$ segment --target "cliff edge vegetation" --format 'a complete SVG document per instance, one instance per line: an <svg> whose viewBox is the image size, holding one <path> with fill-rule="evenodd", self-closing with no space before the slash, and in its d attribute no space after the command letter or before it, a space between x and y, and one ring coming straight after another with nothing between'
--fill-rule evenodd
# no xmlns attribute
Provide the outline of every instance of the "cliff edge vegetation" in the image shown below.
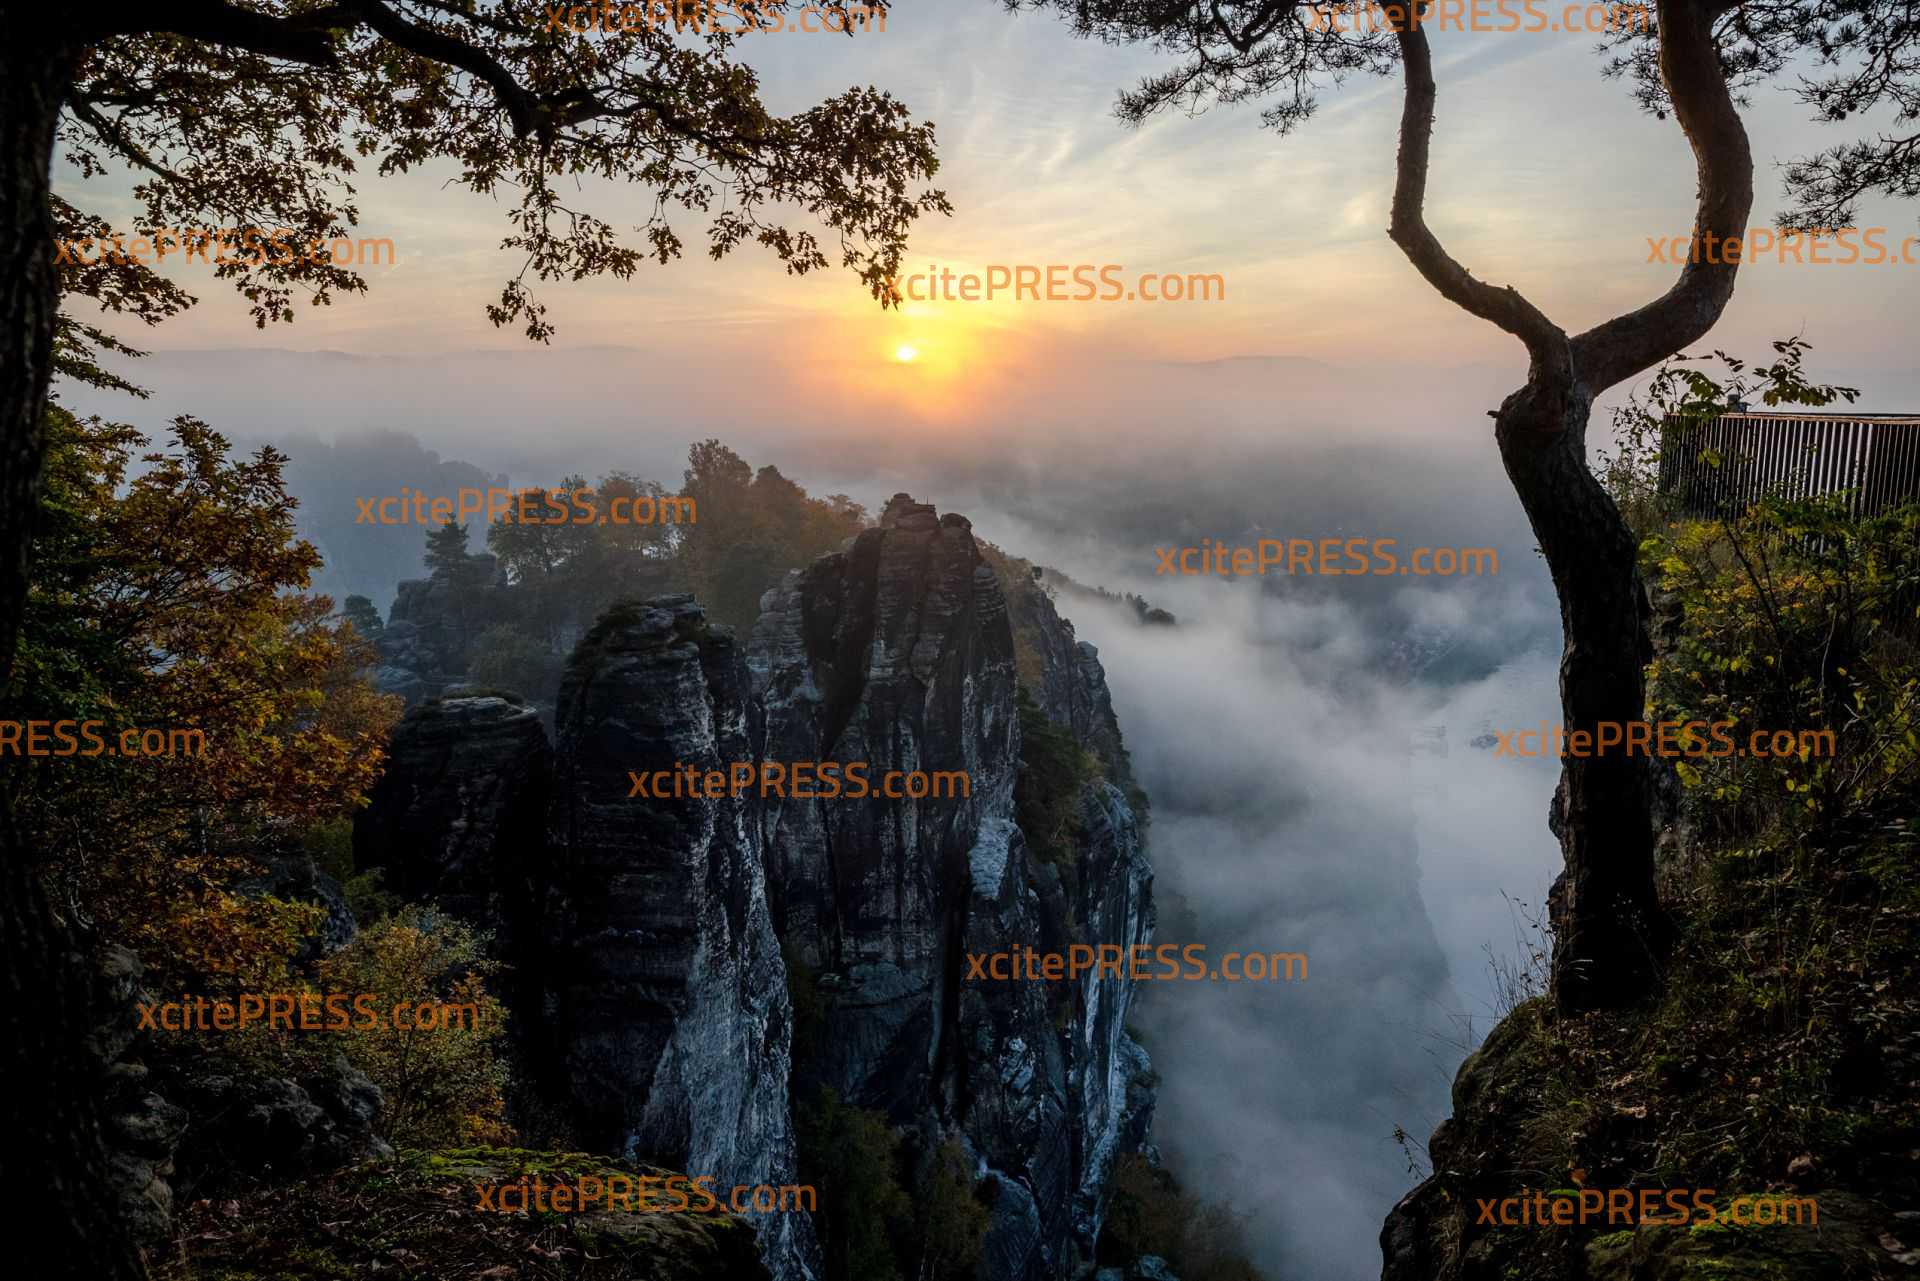
<svg viewBox="0 0 1920 1281"><path fill-rule="evenodd" d="M1457 1073L1452 1112L1429 1142L1432 1173L1395 1208L1382 1233L1386 1281L1759 1281L1920 1275L1920 839L1914 819L1920 798L1920 504L1850 519L1840 499L1773 497L1739 512L1696 518L1676 510L1655 484L1656 428L1682 414L1709 417L1755 386L1769 403L1824 403L1847 389L1813 387L1799 377L1800 343L1779 344L1775 365L1750 372L1732 360L1726 385L1696 370L1662 370L1649 403L1628 408L1623 453L1607 461L1609 488L1637 525L1654 622L1647 721L1671 721L1675 756L1653 759L1662 899L1681 926L1659 996L1633 1009L1565 1018L1539 993L1545 950L1511 979L1512 1010Z"/></svg>

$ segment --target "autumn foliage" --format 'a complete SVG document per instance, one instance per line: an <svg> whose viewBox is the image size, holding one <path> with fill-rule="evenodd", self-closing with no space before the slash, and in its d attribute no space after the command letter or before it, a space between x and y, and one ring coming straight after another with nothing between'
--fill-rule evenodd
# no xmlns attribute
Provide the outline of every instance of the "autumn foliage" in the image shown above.
<svg viewBox="0 0 1920 1281"><path fill-rule="evenodd" d="M367 1027L362 1019L337 1034L348 1059L380 1086L384 1097L383 1130L396 1143L421 1147L510 1142L512 1134L503 1121L507 1069L501 1053L506 1033L506 1007L485 988L499 966L485 957L486 937L458 920L430 910L410 909L359 934L352 943L320 965L320 984L328 991L374 994L374 1008L386 1013L397 1003L436 999L472 1010L466 1025L427 1029L397 1025L386 1019Z"/></svg>
<svg viewBox="0 0 1920 1281"><path fill-rule="evenodd" d="M68 913L138 951L162 982L218 976L244 985L270 981L317 916L317 909L235 891L236 883L260 870L254 856L291 848L306 828L352 810L376 779L399 700L377 694L363 676L372 653L324 598L302 594L320 555L293 535L293 501L281 482L284 457L271 450L234 460L226 439L191 417L174 421L169 449L136 455L148 442L131 427L79 419L50 407L47 481L19 655L7 698L8 717L102 721L109 734L131 726L196 729L205 735L200 755L35 757L12 762L21 825L39 835L41 864Z"/></svg>

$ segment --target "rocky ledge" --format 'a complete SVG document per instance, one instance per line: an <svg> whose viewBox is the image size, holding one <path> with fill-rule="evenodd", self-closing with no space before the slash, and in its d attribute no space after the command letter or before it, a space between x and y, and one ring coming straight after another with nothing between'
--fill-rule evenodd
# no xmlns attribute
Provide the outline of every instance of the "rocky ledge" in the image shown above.
<svg viewBox="0 0 1920 1281"><path fill-rule="evenodd" d="M666 1176L669 1171L580 1154L476 1148L428 1154L407 1152L392 1160L363 1164L327 1177L222 1202L197 1202L186 1213L177 1247L156 1263L153 1281L328 1281L375 1276L401 1281L441 1281L456 1277L480 1281L767 1281L750 1224L728 1213L644 1212L638 1208L564 1214L481 1211L476 1183L512 1183L524 1177L574 1184L583 1176Z"/></svg>

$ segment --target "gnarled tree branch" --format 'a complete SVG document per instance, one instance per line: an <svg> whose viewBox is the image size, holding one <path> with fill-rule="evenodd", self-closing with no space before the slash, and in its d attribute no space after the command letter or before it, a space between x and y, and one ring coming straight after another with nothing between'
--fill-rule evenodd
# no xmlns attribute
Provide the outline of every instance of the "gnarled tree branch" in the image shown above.
<svg viewBox="0 0 1920 1281"><path fill-rule="evenodd" d="M278 18L216 0L179 0L164 6L138 5L122 1L86 6L75 17L89 41L114 35L169 33L271 57L322 67L333 67L337 62L333 41L326 28L345 15L336 7L313 11L290 18Z"/></svg>
<svg viewBox="0 0 1920 1281"><path fill-rule="evenodd" d="M101 140L136 165L163 179L183 186L188 185L182 176L158 162L117 124L96 109L93 103L77 90L68 97L67 106L78 117L90 125Z"/></svg>
<svg viewBox="0 0 1920 1281"><path fill-rule="evenodd" d="M1698 178L1695 233L1743 240L1753 201L1753 164L1750 145L1726 80L1713 27L1728 5L1694 0L1657 0L1661 74L1676 117L1695 155ZM1574 363L1587 390L1595 395L1670 356L1705 335L1717 321L1731 297L1739 264L1707 261L1685 263L1675 284L1660 298L1578 335L1573 341Z"/></svg>
<svg viewBox="0 0 1920 1281"><path fill-rule="evenodd" d="M1423 220L1436 90L1427 35L1410 21L1398 34L1404 70L1405 92L1389 235L1428 282L1447 300L1519 337L1537 368L1567 371L1568 355L1565 333L1517 290L1480 281L1448 253Z"/></svg>
<svg viewBox="0 0 1920 1281"><path fill-rule="evenodd" d="M539 122L539 100L523 88L506 68L480 49L445 34L411 23L376 0L346 0L347 8L376 33L401 48L470 73L490 87L511 121L516 137L530 134Z"/></svg>

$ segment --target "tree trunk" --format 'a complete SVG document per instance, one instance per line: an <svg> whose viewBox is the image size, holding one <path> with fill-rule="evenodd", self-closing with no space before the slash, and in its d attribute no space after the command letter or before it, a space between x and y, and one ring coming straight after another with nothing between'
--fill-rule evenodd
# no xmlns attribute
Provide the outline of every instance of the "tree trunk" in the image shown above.
<svg viewBox="0 0 1920 1281"><path fill-rule="evenodd" d="M1644 717L1644 667L1651 657L1646 596L1637 570L1635 541L1612 500L1586 466L1585 437L1592 401L1576 381L1539 375L1507 399L1495 419L1501 457L1546 558L1561 606L1564 646L1559 682L1565 731L1596 731L1600 722L1630 723ZM1552 970L1553 999L1565 1011L1621 1006L1654 991L1674 929L1655 896L1648 760L1613 746L1605 756L1565 756L1555 818L1566 868L1549 901L1556 938Z"/></svg>
<svg viewBox="0 0 1920 1281"><path fill-rule="evenodd" d="M109 1181L99 1116L102 1065L83 1051L83 1014L94 1007L90 988L95 974L52 913L15 827L10 804L0 820L0 969L6 1005L5 1050L0 1052L0 1122L5 1128L4 1156L0 1156L0 1195L27 1212L26 1226L12 1233L8 1253L19 1275L66 1281L143 1281L147 1274L139 1254L127 1235Z"/></svg>
<svg viewBox="0 0 1920 1281"><path fill-rule="evenodd" d="M0 1056L0 1201L29 1211L28 1227L12 1234L8 1255L20 1275L88 1281L140 1281L146 1270L123 1228L110 1193L98 1114L100 1066L83 1049L93 971L76 958L39 885L31 849L14 822L10 784L0 772L0 992L4 992L4 1044ZM28 549L37 511L44 440L43 416L49 381L58 292L52 253L49 177L54 129L78 51L42 31L61 19L46 10L23 13L9 4L0 14L8 34L0 43L0 321L0 672L11 674L24 609Z"/></svg>
<svg viewBox="0 0 1920 1281"><path fill-rule="evenodd" d="M0 672L10 673L25 599L27 556L38 500L44 439L44 409L49 386L58 291L53 254L49 179L54 131L72 68L73 51L18 35L16 24L36 21L7 5L0 13L13 33L0 46L0 228L0 398Z"/></svg>
<svg viewBox="0 0 1920 1281"><path fill-rule="evenodd" d="M1564 644L1561 685L1564 731L1595 733L1600 722L1632 723L1644 715L1644 664L1651 658L1645 592L1637 576L1635 543L1616 507L1586 467L1585 435L1594 396L1677 353L1712 329L1732 295L1738 263L1689 261L1664 295L1572 338L1517 290L1475 279L1426 226L1424 210L1437 92L1427 34L1411 24L1398 33L1406 86L1389 235L1441 296L1521 339L1530 357L1528 382L1494 414L1501 457L1549 565L1561 606ZM1553 813L1566 867L1549 900L1556 935L1551 986L1557 1007L1567 1013L1631 1003L1656 991L1674 930L1654 894L1648 760L1614 745L1608 756L1566 757ZM1694 152L1697 173L1696 232L1723 240L1743 238L1753 199L1751 147L1730 92L1715 25L1736 0L1657 0L1660 74L1674 115Z"/></svg>

